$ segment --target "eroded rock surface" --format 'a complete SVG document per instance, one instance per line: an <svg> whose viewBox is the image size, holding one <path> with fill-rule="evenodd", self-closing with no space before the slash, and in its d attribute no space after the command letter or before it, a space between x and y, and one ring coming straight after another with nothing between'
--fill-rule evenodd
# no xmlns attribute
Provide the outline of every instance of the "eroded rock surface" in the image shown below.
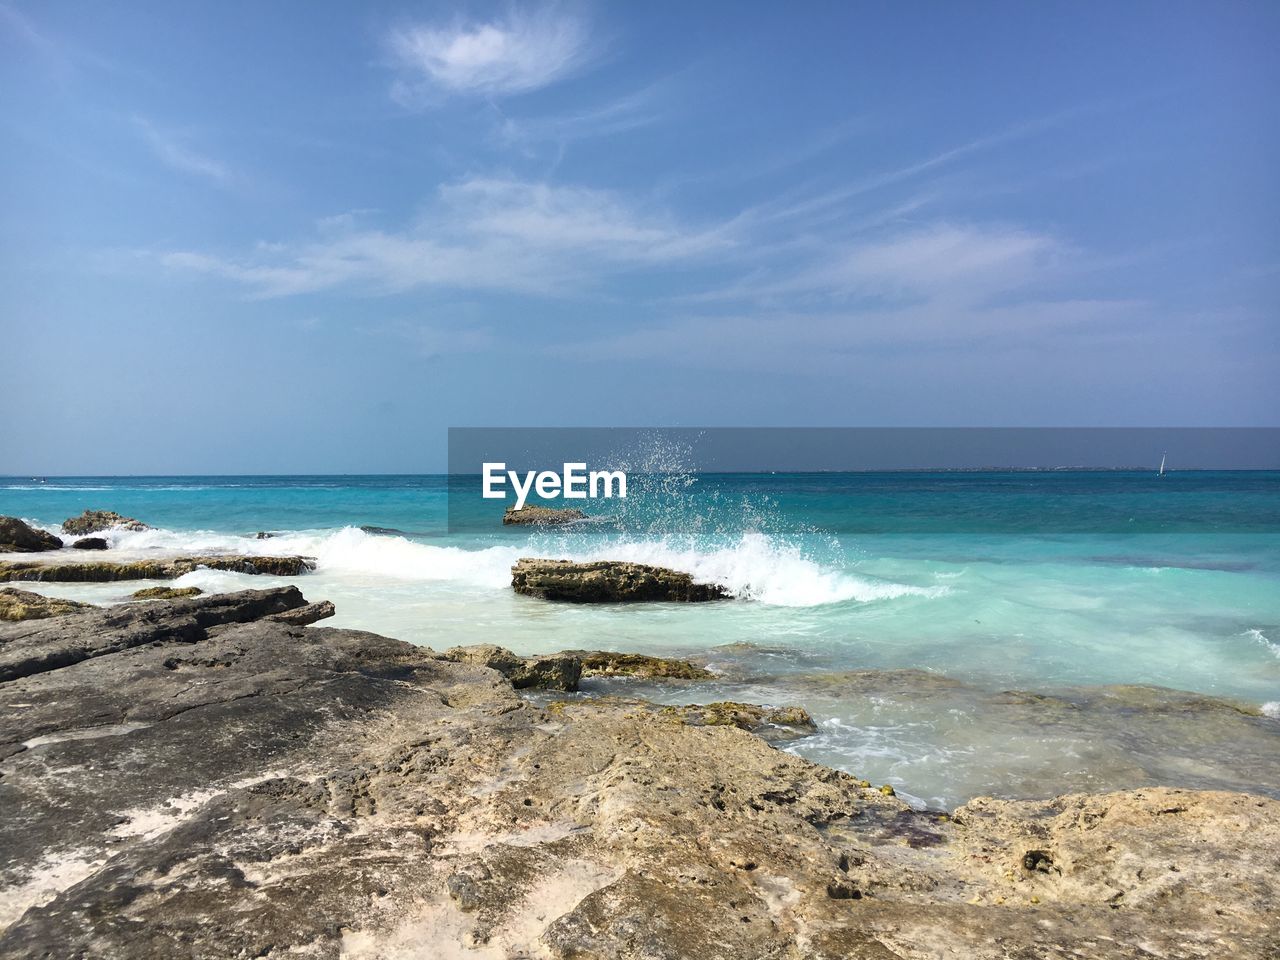
<svg viewBox="0 0 1280 960"><path fill-rule="evenodd" d="M165 587L153 587L141 589L133 592L130 597L135 600L168 600L201 595L204 591L198 587L177 587L167 586Z"/></svg>
<svg viewBox="0 0 1280 960"><path fill-rule="evenodd" d="M2 588L0 592L0 620L14 622L43 619L95 609L92 605L64 599L46 596L36 593L15 588Z"/></svg>
<svg viewBox="0 0 1280 960"><path fill-rule="evenodd" d="M496 645L482 644L451 648L440 655L443 659L483 666L496 670L509 680L515 689L536 688L576 692L582 672L582 661L573 655L555 654L544 656L523 657Z"/></svg>
<svg viewBox="0 0 1280 960"><path fill-rule="evenodd" d="M973 801L949 818L917 811L852 777L781 752L733 723L704 724L634 701L573 701L551 710L521 699L499 673L372 634L259 619L185 628L198 598L127 607L151 613L149 642L126 643L129 630L90 613L60 619L85 626L83 643L106 653L0 684L0 955L7 957L244 956L510 958L807 958L1263 958L1278 955L1280 802L1240 794L1155 789L1039 802ZM0 626L0 648L7 648L28 625ZM234 593L222 601L242 609L259 599Z"/></svg>
<svg viewBox="0 0 1280 960"><path fill-rule="evenodd" d="M512 587L518 593L548 600L578 603L665 602L701 602L728 598L728 594L717 585L696 583L690 574L652 565L619 561L598 561L580 562L565 560L521 558L512 569Z"/></svg>
<svg viewBox="0 0 1280 960"><path fill-rule="evenodd" d="M7 516L0 516L0 552L40 552L59 549L64 545L61 539L47 532L30 526L19 518Z"/></svg>
<svg viewBox="0 0 1280 960"><path fill-rule="evenodd" d="M540 506L527 506L520 508L506 508L502 521L504 525L561 525L586 519L587 515L583 511L572 508L551 508Z"/></svg>
<svg viewBox="0 0 1280 960"><path fill-rule="evenodd" d="M87 560L58 562L52 561L0 561L0 581L111 582L144 579L174 579L201 567L242 573L281 576L296 576L315 569L314 558L295 556L268 557L233 555L206 556L146 559L121 561Z"/></svg>
<svg viewBox="0 0 1280 960"><path fill-rule="evenodd" d="M131 531L144 531L152 528L148 525L134 518L123 516L113 511L95 510L86 509L80 516L66 519L61 526L65 535L82 536L115 528Z"/></svg>
<svg viewBox="0 0 1280 960"><path fill-rule="evenodd" d="M104 538L98 537L84 537L76 540L70 545L72 549L85 550L106 550L110 547L108 543Z"/></svg>

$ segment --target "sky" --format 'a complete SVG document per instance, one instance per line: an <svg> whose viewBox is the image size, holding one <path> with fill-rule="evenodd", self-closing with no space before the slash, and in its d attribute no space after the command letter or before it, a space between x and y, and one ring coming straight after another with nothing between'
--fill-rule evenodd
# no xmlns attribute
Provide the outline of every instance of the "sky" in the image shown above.
<svg viewBox="0 0 1280 960"><path fill-rule="evenodd" d="M1280 424L1280 3L736 2L609 4L0 2L0 337L5 357L0 474L412 473L444 468L448 426L1271 426Z"/></svg>

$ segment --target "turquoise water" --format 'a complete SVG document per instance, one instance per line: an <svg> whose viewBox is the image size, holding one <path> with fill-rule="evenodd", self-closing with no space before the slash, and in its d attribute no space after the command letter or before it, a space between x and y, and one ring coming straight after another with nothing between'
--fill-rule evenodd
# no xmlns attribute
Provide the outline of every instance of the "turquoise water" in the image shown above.
<svg viewBox="0 0 1280 960"><path fill-rule="evenodd" d="M627 501L592 501L593 522L556 532L500 527L501 503L455 497L452 517L444 477L189 477L0 479L0 514L17 515L56 531L62 520L92 506L138 517L159 529L110 535L122 552L233 550L316 555L319 569L301 584L310 599L331 598L339 610L332 624L373 630L437 648L492 641L522 652L598 647L702 656L725 675L718 684L641 691L647 696L693 700L715 697L803 703L821 723L821 732L791 749L897 786L928 803L946 807L979 792L1018 795L1168 782L1280 791L1278 721L1266 715L1280 712L1280 473L1111 473L721 475L635 478ZM520 556L633 559L676 567L728 587L740 600L701 606L567 608L515 596L509 589L509 566ZM1123 688L1138 683L1227 699L1247 712L1134 695ZM107 603L124 598L123 585L43 585L40 590ZM263 584L265 579L199 570L182 580L215 590ZM1008 690L1055 696L1051 726ZM368 534L361 525L401 532Z"/></svg>

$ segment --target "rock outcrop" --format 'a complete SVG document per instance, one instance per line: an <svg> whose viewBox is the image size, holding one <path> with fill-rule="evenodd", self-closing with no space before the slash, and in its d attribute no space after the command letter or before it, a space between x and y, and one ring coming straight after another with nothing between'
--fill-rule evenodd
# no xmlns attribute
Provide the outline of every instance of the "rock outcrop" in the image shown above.
<svg viewBox="0 0 1280 960"><path fill-rule="evenodd" d="M291 587L205 596L152 604L127 604L90 610L71 617L10 627L0 637L0 682L10 681L61 668L138 646L159 643L195 643L208 637L210 628L231 623L245 623L307 606L299 589Z"/></svg>
<svg viewBox="0 0 1280 960"><path fill-rule="evenodd" d="M141 589L133 592L130 597L135 600L169 600L202 595L202 588L194 587L169 587L154 587Z"/></svg>
<svg viewBox="0 0 1280 960"><path fill-rule="evenodd" d="M0 561L0 581L109 582L145 579L175 579L199 568L278 576L298 576L315 568L314 558L295 556L266 557L237 555L214 555L208 556L146 559L125 561L76 561L56 562L34 561Z"/></svg>
<svg viewBox="0 0 1280 960"><path fill-rule="evenodd" d="M565 560L521 558L512 569L512 587L517 593L548 600L577 603L686 602L701 602L728 598L729 594L717 585L696 583L690 574L651 565L619 561L596 561L580 562Z"/></svg>
<svg viewBox="0 0 1280 960"><path fill-rule="evenodd" d="M336 611L334 604L327 600L313 603L297 608L271 615L269 619L273 621L298 626L306 626L335 615Z"/></svg>
<svg viewBox="0 0 1280 960"><path fill-rule="evenodd" d="M15 588L2 588L0 592L0 621L14 622L44 619L95 609L92 605L64 599L47 596Z"/></svg>
<svg viewBox="0 0 1280 960"><path fill-rule="evenodd" d="M586 519L587 515L583 511L572 508L551 508L540 506L527 506L520 508L506 508L502 521L504 525L561 525Z"/></svg>
<svg viewBox="0 0 1280 960"><path fill-rule="evenodd" d="M698 680L710 679L715 675L704 668L685 660L609 651L565 651L570 655L577 657L583 662L583 676L599 676L612 677L623 676L649 678Z"/></svg>
<svg viewBox="0 0 1280 960"><path fill-rule="evenodd" d="M17 517L0 516L0 552L40 552L59 549L63 546L62 540L48 532L34 528Z"/></svg>
<svg viewBox="0 0 1280 960"><path fill-rule="evenodd" d="M1035 802L975 800L949 816L918 811L854 777L791 756L739 727L743 705L714 705L713 717L605 698L541 706L523 699L495 671L365 632L289 625L272 619L275 605L304 606L298 591L259 591L90 612L47 622L43 641L61 650L78 624L77 643L97 654L58 665L39 654L38 624L0 625L0 650L20 644L41 668L0 684L0 952L5 958L303 956L351 960L415 957L756 960L919 960L923 958L1270 958L1280 953L1279 802L1243 794L1154 789Z"/></svg>
<svg viewBox="0 0 1280 960"><path fill-rule="evenodd" d="M115 528L131 531L142 531L152 529L148 525L138 520L110 511L86 509L80 516L66 519L61 526L65 535L82 536Z"/></svg>
<svg viewBox="0 0 1280 960"><path fill-rule="evenodd" d="M576 692L582 672L582 661L573 655L555 654L545 656L523 657L497 645L482 644L451 648L440 655L442 659L487 667L498 671L517 689L534 688Z"/></svg>
<svg viewBox="0 0 1280 960"><path fill-rule="evenodd" d="M72 549L85 550L105 550L109 548L109 544L104 538L98 537L85 537L76 540L70 545Z"/></svg>

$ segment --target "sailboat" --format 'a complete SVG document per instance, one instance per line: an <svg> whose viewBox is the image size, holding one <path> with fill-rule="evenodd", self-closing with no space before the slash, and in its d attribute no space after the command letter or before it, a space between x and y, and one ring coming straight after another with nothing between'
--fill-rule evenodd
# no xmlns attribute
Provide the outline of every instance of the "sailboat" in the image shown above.
<svg viewBox="0 0 1280 960"><path fill-rule="evenodd" d="M1167 452L1166 454L1162 454L1162 457L1158 473L1158 476L1165 476L1165 469L1167 456Z"/></svg>

